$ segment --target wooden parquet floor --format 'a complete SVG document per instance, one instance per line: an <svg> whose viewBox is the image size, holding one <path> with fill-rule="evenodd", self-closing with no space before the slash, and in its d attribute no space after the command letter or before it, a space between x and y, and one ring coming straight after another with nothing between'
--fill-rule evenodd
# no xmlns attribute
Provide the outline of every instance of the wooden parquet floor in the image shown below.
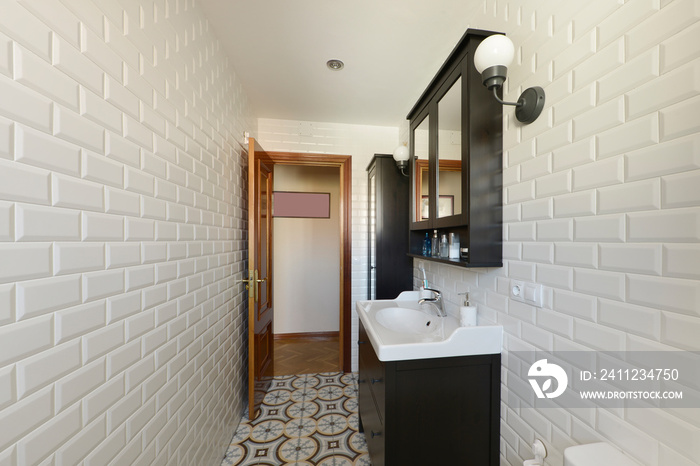
<svg viewBox="0 0 700 466"><path fill-rule="evenodd" d="M298 338L274 340L274 375L295 375L339 371L339 341L336 337L322 340L311 338Z"/></svg>

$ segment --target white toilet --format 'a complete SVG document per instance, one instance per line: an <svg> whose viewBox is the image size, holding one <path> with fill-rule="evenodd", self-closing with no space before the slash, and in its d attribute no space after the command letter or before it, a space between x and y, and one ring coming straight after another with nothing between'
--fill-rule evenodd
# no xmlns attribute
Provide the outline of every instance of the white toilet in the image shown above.
<svg viewBox="0 0 700 466"><path fill-rule="evenodd" d="M639 464L608 443L601 442L590 444L573 446L565 449L564 454L564 466L639 466Z"/></svg>

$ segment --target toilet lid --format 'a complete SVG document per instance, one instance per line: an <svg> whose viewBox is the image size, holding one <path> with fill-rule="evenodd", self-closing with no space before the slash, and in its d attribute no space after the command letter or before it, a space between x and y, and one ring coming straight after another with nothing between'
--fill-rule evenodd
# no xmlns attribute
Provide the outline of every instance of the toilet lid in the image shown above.
<svg viewBox="0 0 700 466"><path fill-rule="evenodd" d="M566 448L564 454L565 466L639 466L637 463L617 449L604 442L590 444L577 446Z"/></svg>

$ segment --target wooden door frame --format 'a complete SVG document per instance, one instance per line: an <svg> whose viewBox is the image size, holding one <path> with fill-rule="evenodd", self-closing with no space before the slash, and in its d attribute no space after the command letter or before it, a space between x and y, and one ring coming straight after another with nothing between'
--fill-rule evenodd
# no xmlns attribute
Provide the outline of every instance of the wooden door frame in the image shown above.
<svg viewBox="0 0 700 466"><path fill-rule="evenodd" d="M335 167L339 168L340 189L340 278L339 343L339 362L340 370L344 372L351 372L351 329L352 323L351 314L351 228L352 212L351 205L352 171L351 156L339 155L267 151L268 156L272 159L273 164Z"/></svg>

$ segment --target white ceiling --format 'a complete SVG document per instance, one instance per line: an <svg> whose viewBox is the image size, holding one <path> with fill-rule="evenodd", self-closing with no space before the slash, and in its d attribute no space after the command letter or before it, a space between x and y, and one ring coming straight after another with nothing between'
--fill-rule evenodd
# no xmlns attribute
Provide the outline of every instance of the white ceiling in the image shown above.
<svg viewBox="0 0 700 466"><path fill-rule="evenodd" d="M477 0L198 0L225 49L258 117L266 118L388 126L398 126L424 90L468 27L467 12L482 3ZM343 60L345 67L342 71L330 71L325 63L332 58Z"/></svg>

